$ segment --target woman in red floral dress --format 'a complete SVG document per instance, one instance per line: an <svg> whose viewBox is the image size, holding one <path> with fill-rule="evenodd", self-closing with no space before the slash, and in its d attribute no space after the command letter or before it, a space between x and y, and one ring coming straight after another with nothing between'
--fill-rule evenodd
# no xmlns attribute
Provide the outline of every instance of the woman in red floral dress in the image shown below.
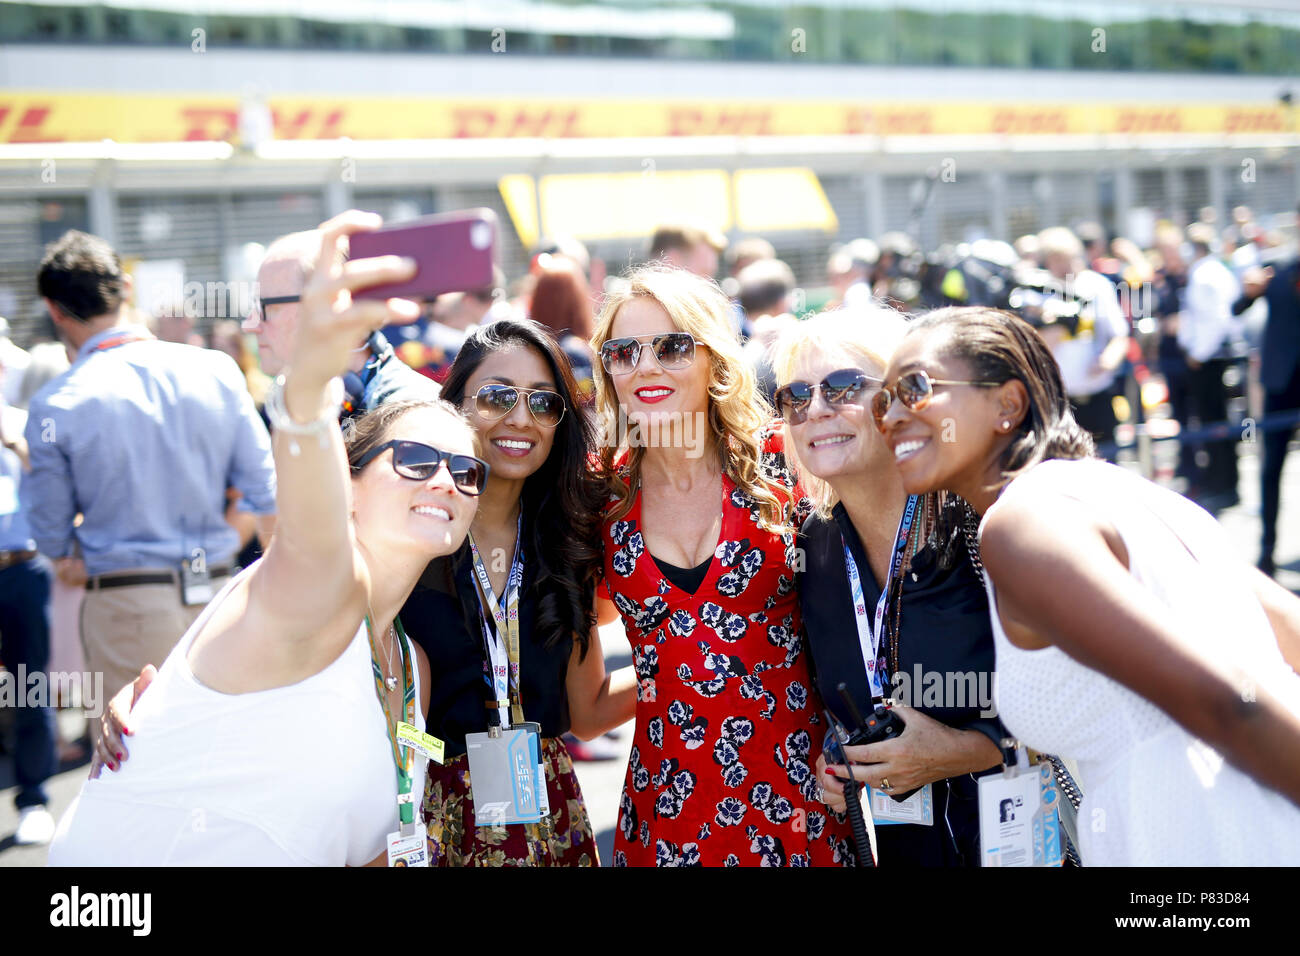
<svg viewBox="0 0 1300 956"><path fill-rule="evenodd" d="M793 530L806 515L806 502L785 465L779 440L730 326L730 305L715 285L681 270L648 267L633 274L626 291L608 298L592 343L602 358L597 375L598 408L606 428L603 462L613 492L604 527L605 584L624 621L639 681L635 738L622 796L614 865L851 865L855 853L846 825L820 804L814 771L825 728L800 641L794 570L797 559Z"/></svg>

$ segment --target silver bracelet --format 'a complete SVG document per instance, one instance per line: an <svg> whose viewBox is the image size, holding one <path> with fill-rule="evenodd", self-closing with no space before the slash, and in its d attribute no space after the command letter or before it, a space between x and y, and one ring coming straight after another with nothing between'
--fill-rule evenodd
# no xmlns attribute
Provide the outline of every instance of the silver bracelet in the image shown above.
<svg viewBox="0 0 1300 956"><path fill-rule="evenodd" d="M301 450L294 436L309 435L315 436L323 449L328 449L330 433L338 429L338 417L344 398L344 386L340 377L332 378L327 386L330 412L306 423L300 423L292 419L285 404L284 394L285 376L281 374L275 378L265 397L264 408L273 431L291 436L288 447L291 456L297 457Z"/></svg>

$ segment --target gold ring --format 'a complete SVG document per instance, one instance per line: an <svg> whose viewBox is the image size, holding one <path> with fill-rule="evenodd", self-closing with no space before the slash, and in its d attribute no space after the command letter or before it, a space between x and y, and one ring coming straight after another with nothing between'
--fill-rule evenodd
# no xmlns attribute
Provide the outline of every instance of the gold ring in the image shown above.
<svg viewBox="0 0 1300 956"><path fill-rule="evenodd" d="M888 791L893 789L889 783L887 778L882 778L881 789L885 791Z"/></svg>

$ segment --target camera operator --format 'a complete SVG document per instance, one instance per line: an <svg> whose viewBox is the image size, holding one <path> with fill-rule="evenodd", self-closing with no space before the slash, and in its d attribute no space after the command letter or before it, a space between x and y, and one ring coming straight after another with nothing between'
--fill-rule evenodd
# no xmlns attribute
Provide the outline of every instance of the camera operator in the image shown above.
<svg viewBox="0 0 1300 956"><path fill-rule="evenodd" d="M889 307L903 311L909 310L915 303L920 293L919 272L923 261L916 244L905 232L886 232L879 240L880 255L874 269L873 292L875 298Z"/></svg>
<svg viewBox="0 0 1300 956"><path fill-rule="evenodd" d="M1037 324L1059 367L1077 422L1090 433L1098 447L1113 443L1117 420L1112 403L1119 386L1119 371L1129 345L1129 326L1117 298L1115 287L1104 276L1086 267L1082 242L1069 229L1053 226L1038 235L1039 253L1044 268L1054 280L1042 307L1043 315ZM1056 321L1064 316L1072 321Z"/></svg>

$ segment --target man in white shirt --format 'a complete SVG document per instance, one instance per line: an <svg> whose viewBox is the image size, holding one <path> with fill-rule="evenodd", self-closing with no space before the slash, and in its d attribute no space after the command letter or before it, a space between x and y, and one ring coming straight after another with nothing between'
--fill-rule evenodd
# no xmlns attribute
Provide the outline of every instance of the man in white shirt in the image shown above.
<svg viewBox="0 0 1300 956"><path fill-rule="evenodd" d="M1129 346L1129 324L1119 303L1115 288L1105 277L1085 267L1083 243L1068 228L1056 227L1043 230L1038 236L1039 252L1044 267L1062 286L1063 302L1080 302L1079 322L1072 332L1064 322L1051 323L1042 329L1042 334L1059 366L1076 421L1091 434L1099 446L1114 443L1117 421L1112 402L1119 388L1118 373Z"/></svg>
<svg viewBox="0 0 1300 956"><path fill-rule="evenodd" d="M1188 226L1187 239L1193 250L1178 331L1178 341L1185 354L1188 367L1189 428L1198 428L1227 420L1228 412L1224 373L1234 360L1233 351L1240 333L1239 321L1232 315L1232 307L1240 292L1239 284L1231 271L1213 252L1215 237L1213 227L1202 222ZM1208 464L1193 468L1188 494L1212 512L1238 503L1236 439L1230 438L1199 443L1209 457Z"/></svg>

